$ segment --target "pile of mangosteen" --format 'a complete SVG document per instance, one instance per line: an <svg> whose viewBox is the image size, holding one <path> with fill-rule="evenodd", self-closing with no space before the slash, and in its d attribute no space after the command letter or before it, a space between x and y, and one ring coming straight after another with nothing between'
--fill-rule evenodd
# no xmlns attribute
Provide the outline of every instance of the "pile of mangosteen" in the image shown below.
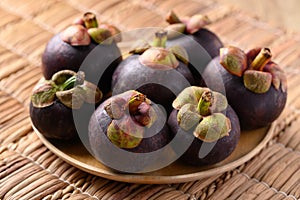
<svg viewBox="0 0 300 200"><path fill-rule="evenodd" d="M98 21L95 14L88 12L64 30L56 35L48 42L42 57L42 71L44 76L34 89L31 96L30 115L34 127L47 138L70 142L80 134L85 134L88 139L89 152L108 167L120 151L146 155L167 146L169 155L176 155L177 160L188 165L211 165L226 159L235 149L243 130L252 130L268 126L281 115L287 100L287 86L285 73L272 59L271 49L265 48L254 48L246 52L237 47L224 45L216 34L204 27L211 22L207 16L197 15L179 18L173 11L165 17L169 25L153 34L153 41L123 54L116 43L121 42L121 31L113 25ZM89 104L94 108L86 114L82 120L85 128L84 133L79 133L73 118L75 113ZM138 173L147 167L130 159L133 166L138 166L134 172ZM91 54L97 58L90 62L85 62ZM178 136L181 142L171 143ZM182 142L185 148L179 148Z"/></svg>

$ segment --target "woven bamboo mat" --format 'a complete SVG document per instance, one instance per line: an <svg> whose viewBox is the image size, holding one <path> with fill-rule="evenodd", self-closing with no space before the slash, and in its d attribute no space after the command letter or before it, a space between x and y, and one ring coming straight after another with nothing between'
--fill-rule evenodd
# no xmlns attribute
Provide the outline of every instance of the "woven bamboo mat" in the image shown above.
<svg viewBox="0 0 300 200"><path fill-rule="evenodd" d="M171 0L167 1L151 0L140 1L136 0L125 1L117 0L107 1L87 0L83 1L79 0L1 0L0 5L0 199L148 199L294 199L300 198L300 90L300 34L290 32L281 28L273 27L254 17L227 6L204 0ZM60 31L65 27L76 17L87 11L94 11L101 20L115 24L123 30L128 30L139 27L160 26L165 26L164 14L172 8L180 15L191 15L197 13L208 14L214 23L207 27L216 32L226 44L238 45L245 50L257 46L267 46L272 49L275 60L283 66L287 74L289 91L288 103L275 128L274 138L268 144L256 157L238 168L223 174L192 182L178 184L160 185L145 185L116 182L97 177L77 169L64 162L45 147L32 130L28 113L28 98L34 85L41 78L40 61L41 55L48 40L56 33Z"/></svg>

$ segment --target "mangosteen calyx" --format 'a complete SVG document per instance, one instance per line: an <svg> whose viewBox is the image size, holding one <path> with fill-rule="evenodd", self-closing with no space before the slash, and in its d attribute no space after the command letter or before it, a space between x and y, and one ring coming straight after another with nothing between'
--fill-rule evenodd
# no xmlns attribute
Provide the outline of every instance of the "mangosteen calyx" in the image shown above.
<svg viewBox="0 0 300 200"><path fill-rule="evenodd" d="M65 42L68 43L73 46L86 46L90 44L91 43L91 39L86 29L81 25L71 25L63 31L61 35L61 39Z"/></svg>
<svg viewBox="0 0 300 200"><path fill-rule="evenodd" d="M142 141L145 130L145 128L150 128L157 119L157 115L154 109L153 109L151 101L147 99L145 95L136 91L130 90L117 97L111 99L104 107L104 109L109 117L112 119L106 130L108 139L114 144L119 147L129 149L137 147L140 143Z"/></svg>
<svg viewBox="0 0 300 200"><path fill-rule="evenodd" d="M232 74L240 77L242 76L244 72L247 68L247 57L245 53L241 49L233 47L234 46L230 46L228 47L220 48L220 64L228 71Z"/></svg>
<svg viewBox="0 0 300 200"><path fill-rule="evenodd" d="M150 67L154 69L162 69L160 70L169 69L174 69L178 67L179 63L174 54L170 51L166 49L158 47L152 47L144 52L139 58L140 63L146 66Z"/></svg>
<svg viewBox="0 0 300 200"><path fill-rule="evenodd" d="M141 54L139 58L140 63L151 68L156 69L164 70L173 69L177 68L179 64L179 61L181 61L187 65L189 61L187 52L186 52L184 48L182 48L179 46L174 46L166 48L167 35L167 31L161 31L155 32L155 37L151 45L147 43L144 43L138 47L128 52L130 53Z"/></svg>
<svg viewBox="0 0 300 200"><path fill-rule="evenodd" d="M112 36L111 32L107 29L103 28L90 28L89 30L88 28L88 33L93 40L94 41L99 44L101 43L104 44L112 44L113 40L111 37Z"/></svg>
<svg viewBox="0 0 300 200"><path fill-rule="evenodd" d="M39 108L43 108L52 105L57 98L62 104L72 109L79 109L84 102L91 103L95 103L99 102L102 98L102 93L99 88L95 85L89 82L84 80L85 76L84 72L80 71L77 73L73 71L69 70L63 70L56 73L52 76L51 80L44 80L38 84L36 86L33 90L33 94L31 95L31 99L33 106Z"/></svg>
<svg viewBox="0 0 300 200"><path fill-rule="evenodd" d="M211 20L205 15L197 14L190 17L185 17L181 19L172 11L171 11L166 15L166 20L169 24L170 25L165 28L168 32L168 38L170 39L178 37L181 33L193 34L194 33L198 31L202 28L211 23Z"/></svg>
<svg viewBox="0 0 300 200"><path fill-rule="evenodd" d="M98 44L108 44L106 45L112 44L112 43L114 39L116 43L121 41L120 30L114 26L110 24L104 23L98 23L95 13L88 12L83 15L83 17L75 20L72 25L68 27L63 31L61 35L61 39L65 42L68 43L73 46L85 46L89 45L92 41ZM112 38L113 35L117 35L116 37Z"/></svg>
<svg viewBox="0 0 300 200"><path fill-rule="evenodd" d="M208 88L193 86L184 89L177 97L174 101L172 105L174 109L178 110L177 119L178 124L184 131L188 131L193 129L193 135L197 138L205 142L212 142L217 140L223 137L228 136L231 129L231 123L230 119L225 116L222 112L226 110L228 105L226 97L220 93L212 91Z"/></svg>
<svg viewBox="0 0 300 200"><path fill-rule="evenodd" d="M255 93L260 94L268 92L272 84L276 90L281 89L284 93L287 89L287 82L286 77L283 70L281 70L279 66L271 60L272 55L270 49L266 48L256 48L251 50L247 53L237 47L231 46L220 48L220 64L231 74L237 76L242 77L244 85L247 89Z"/></svg>

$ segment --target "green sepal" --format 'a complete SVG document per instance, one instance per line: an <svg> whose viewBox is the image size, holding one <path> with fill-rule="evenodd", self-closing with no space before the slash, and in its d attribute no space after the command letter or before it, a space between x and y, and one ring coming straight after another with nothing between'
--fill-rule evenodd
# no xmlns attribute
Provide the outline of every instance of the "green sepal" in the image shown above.
<svg viewBox="0 0 300 200"><path fill-rule="evenodd" d="M266 72L259 71L253 70L246 70L243 77L244 86L249 90L255 93L260 94L266 93L270 89L272 81L272 76L270 73Z"/></svg>
<svg viewBox="0 0 300 200"><path fill-rule="evenodd" d="M179 125L183 130L187 131L194 127L202 120L202 116L197 112L197 106L192 104L185 104L184 106L179 109L177 116L177 120Z"/></svg>
<svg viewBox="0 0 300 200"><path fill-rule="evenodd" d="M231 123L230 121L224 114L220 113L212 113L214 114L204 117L202 120L197 126L193 133L195 137L205 142L213 142L225 136L229 136L229 132L231 131Z"/></svg>
<svg viewBox="0 0 300 200"><path fill-rule="evenodd" d="M118 120L112 120L107 129L107 136L111 142L120 148L130 149L133 148L137 147L139 145L143 138L144 132L144 128L141 126L133 122L131 118L131 117L128 117L128 116Z"/></svg>
<svg viewBox="0 0 300 200"><path fill-rule="evenodd" d="M39 108L41 108L49 106L53 104L56 96L55 94L57 90L57 87L54 86L51 81L46 81L44 82L39 84L34 88L33 93L31 96L31 101L34 107Z"/></svg>

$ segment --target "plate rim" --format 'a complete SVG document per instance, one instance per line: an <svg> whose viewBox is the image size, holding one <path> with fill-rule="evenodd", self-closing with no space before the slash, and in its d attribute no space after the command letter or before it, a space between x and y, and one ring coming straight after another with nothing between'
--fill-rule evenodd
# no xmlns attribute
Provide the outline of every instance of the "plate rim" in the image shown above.
<svg viewBox="0 0 300 200"><path fill-rule="evenodd" d="M31 123L32 127L34 131L45 146L53 153L61 159L67 163L85 172L104 178L115 181L130 183L149 184L164 184L181 183L199 180L205 178L218 175L224 173L233 169L245 163L251 159L256 155L263 149L273 136L274 131L276 124L276 120L267 128L265 135L258 145L256 146L250 151L236 160L235 160L224 165L209 169L197 172L190 173L177 175L153 175L155 176L140 174L124 174L112 171L113 170L103 170L85 163L76 159L65 153L58 148L53 144L39 132L32 122Z"/></svg>

